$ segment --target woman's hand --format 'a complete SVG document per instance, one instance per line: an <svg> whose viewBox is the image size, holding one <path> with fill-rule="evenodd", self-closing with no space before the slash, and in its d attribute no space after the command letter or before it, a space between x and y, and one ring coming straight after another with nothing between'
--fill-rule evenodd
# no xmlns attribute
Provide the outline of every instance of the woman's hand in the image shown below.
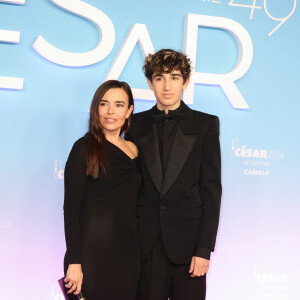
<svg viewBox="0 0 300 300"><path fill-rule="evenodd" d="M68 268L67 273L65 277L64 282L66 283L65 286L70 289L69 290L68 293L73 293L76 295L80 293L81 291L82 283L83 279L83 275L82 271L81 264L70 264Z"/></svg>

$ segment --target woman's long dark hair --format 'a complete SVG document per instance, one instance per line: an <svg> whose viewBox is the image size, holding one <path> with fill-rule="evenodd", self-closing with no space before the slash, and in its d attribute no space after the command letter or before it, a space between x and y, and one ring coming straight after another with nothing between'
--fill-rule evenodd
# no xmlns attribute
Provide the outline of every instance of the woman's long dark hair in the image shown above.
<svg viewBox="0 0 300 300"><path fill-rule="evenodd" d="M132 92L129 86L126 82L122 82L115 80L108 80L99 86L95 93L90 107L89 130L87 134L87 148L88 152L87 157L87 168L86 175L91 175L93 178L97 178L99 174L99 166L101 170L105 175L107 167L104 146L105 138L100 121L98 110L99 104L106 92L111 89L116 88L121 88L125 91L128 96L129 101L128 106L134 105ZM125 122L121 129L120 134L127 131L130 123L130 116Z"/></svg>

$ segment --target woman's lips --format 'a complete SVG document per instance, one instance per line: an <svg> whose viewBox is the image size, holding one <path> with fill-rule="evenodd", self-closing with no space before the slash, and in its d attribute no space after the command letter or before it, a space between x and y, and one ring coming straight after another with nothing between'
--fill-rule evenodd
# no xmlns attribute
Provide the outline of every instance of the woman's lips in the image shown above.
<svg viewBox="0 0 300 300"><path fill-rule="evenodd" d="M117 121L116 119L112 118L104 118L105 122L109 123L113 123Z"/></svg>

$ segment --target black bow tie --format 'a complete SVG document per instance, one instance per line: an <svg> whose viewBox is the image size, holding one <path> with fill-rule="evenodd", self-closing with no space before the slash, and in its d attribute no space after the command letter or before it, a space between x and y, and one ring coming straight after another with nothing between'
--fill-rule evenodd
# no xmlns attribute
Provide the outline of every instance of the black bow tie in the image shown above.
<svg viewBox="0 0 300 300"><path fill-rule="evenodd" d="M157 123L161 122L165 122L169 120L182 120L183 118L183 117L182 113L173 113L171 114L155 114L153 115L154 119L155 122Z"/></svg>

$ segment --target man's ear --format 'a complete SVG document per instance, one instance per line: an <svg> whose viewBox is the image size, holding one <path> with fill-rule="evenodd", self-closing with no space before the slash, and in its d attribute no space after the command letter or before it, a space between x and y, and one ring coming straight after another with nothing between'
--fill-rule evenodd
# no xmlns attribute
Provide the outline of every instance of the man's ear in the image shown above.
<svg viewBox="0 0 300 300"><path fill-rule="evenodd" d="M147 79L147 82L149 86L149 87L153 92L153 86L151 81L148 77Z"/></svg>
<svg viewBox="0 0 300 300"><path fill-rule="evenodd" d="M190 77L188 77L183 85L183 89L187 88L188 85L190 81Z"/></svg>

